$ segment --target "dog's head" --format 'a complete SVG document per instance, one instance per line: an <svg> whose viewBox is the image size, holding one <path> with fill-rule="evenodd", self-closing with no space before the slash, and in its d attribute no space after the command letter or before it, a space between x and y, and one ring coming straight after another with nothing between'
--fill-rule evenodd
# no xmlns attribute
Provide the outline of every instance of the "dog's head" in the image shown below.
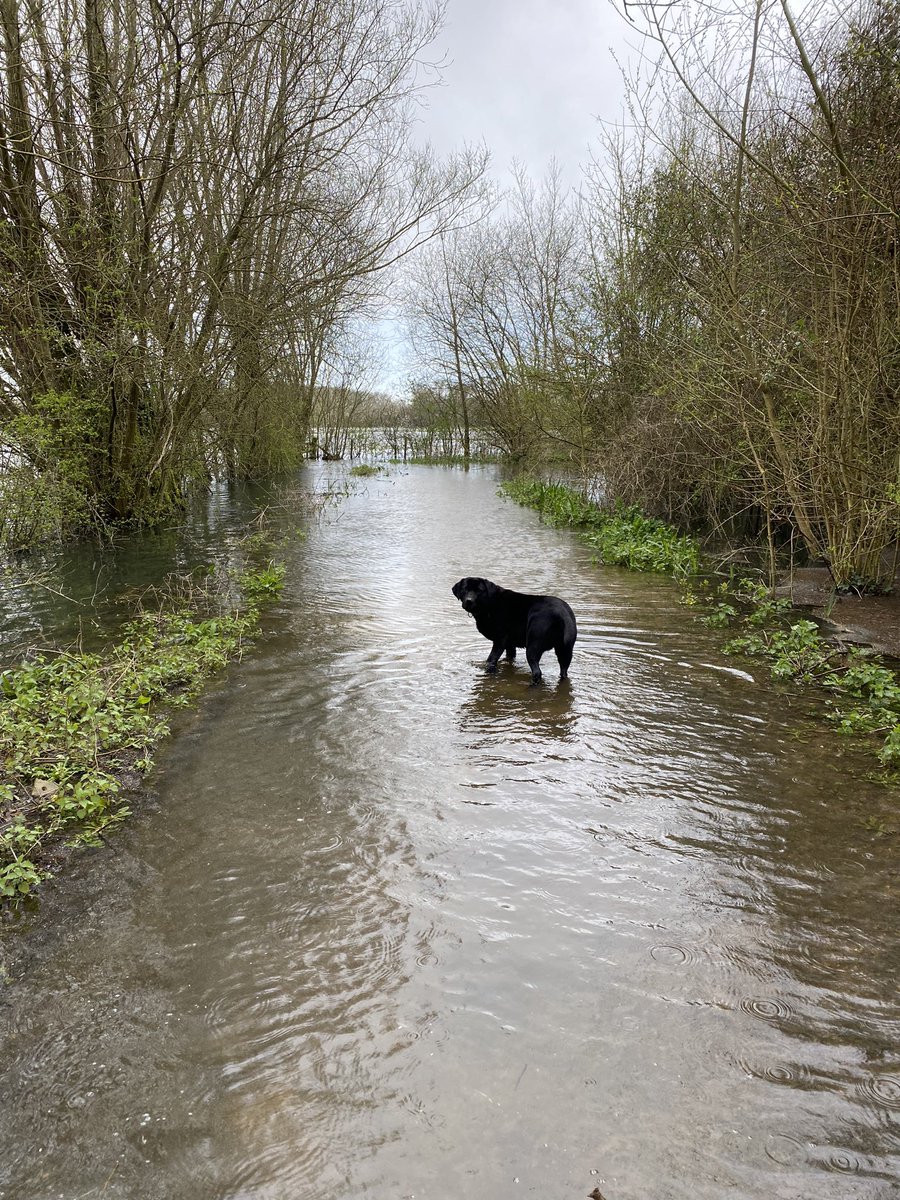
<svg viewBox="0 0 900 1200"><path fill-rule="evenodd" d="M463 577L451 589L454 595L460 602L464 610L473 615L481 608L485 606L499 590L497 585L486 579L478 577Z"/></svg>

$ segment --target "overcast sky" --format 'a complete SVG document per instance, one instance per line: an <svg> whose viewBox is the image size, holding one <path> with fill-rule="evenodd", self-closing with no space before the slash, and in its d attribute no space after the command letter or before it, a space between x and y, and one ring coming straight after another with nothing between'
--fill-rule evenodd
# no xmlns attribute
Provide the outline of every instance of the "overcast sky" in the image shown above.
<svg viewBox="0 0 900 1200"><path fill-rule="evenodd" d="M542 174L552 156L558 159L568 183L578 182L578 164L584 161L597 130L597 116L614 121L620 115L623 92L621 77L612 50L620 59L628 53L627 40L635 35L608 0L448 0L446 24L434 48L448 57L444 85L428 92L428 106L421 114L421 134L441 152L448 152L463 143L484 140L493 153L492 172L503 177L513 157L522 160L536 176Z"/></svg>
<svg viewBox="0 0 900 1200"><path fill-rule="evenodd" d="M552 158L558 161L566 185L578 187L581 167L598 135L598 117L610 122L620 119L624 92L621 74L612 53L623 62L636 35L608 0L448 0L446 22L430 54L435 59L446 58L442 85L428 90L416 133L443 157L467 143L484 142L492 154L491 173L503 187L510 182L509 169L514 158L522 163L536 179L545 173ZM416 365L403 338L399 322L388 318L379 323L376 335L386 352L378 386L401 392L404 380Z"/></svg>

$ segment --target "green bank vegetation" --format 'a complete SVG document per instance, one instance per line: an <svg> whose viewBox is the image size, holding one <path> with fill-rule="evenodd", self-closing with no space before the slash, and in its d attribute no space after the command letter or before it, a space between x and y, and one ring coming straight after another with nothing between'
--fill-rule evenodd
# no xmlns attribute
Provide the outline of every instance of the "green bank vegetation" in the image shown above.
<svg viewBox="0 0 900 1200"><path fill-rule="evenodd" d="M900 680L878 655L863 647L840 648L824 636L815 621L798 619L789 599L775 597L765 583L748 575L715 576L715 564L702 556L698 540L682 535L659 519L648 518L635 509L604 510L576 489L561 484L522 479L501 484L500 493L523 505L536 509L549 524L572 528L596 551L597 562L668 575L683 583L682 603L697 610L699 619L709 627L741 629L724 646L726 653L749 656L767 662L773 679L817 687L825 692L825 714L842 734L863 736L876 745L878 761L889 772L882 777L891 783L900 780Z"/></svg>
<svg viewBox="0 0 900 1200"><path fill-rule="evenodd" d="M76 649L44 649L0 675L0 899L24 895L54 871L65 849L93 844L129 814L128 791L152 765L155 745L168 733L171 713L194 699L207 679L241 654L259 631L261 608L278 596L283 584L284 565L268 558L225 577L214 571L173 579L162 592L147 593L135 617L125 626L117 640L102 653L85 653ZM264 533L244 542L250 558L264 556L269 544Z"/></svg>
<svg viewBox="0 0 900 1200"><path fill-rule="evenodd" d="M637 508L617 506L611 510L604 510L575 489L559 484L519 478L502 484L501 493L518 503L536 509L550 525L574 527L595 553L596 561L642 571L661 572L680 579L694 574L700 566L700 547L695 538L681 534L661 520L644 515Z"/></svg>
<svg viewBox="0 0 900 1200"><path fill-rule="evenodd" d="M769 662L771 673L774 679L792 679L805 684L814 684L834 694L828 701L828 715L842 733L872 735L882 742L876 756L883 765L898 772L893 778L900 779L900 684L894 672L887 668L877 655L862 647L839 650L825 639L814 621L800 620L780 629L755 631L732 640L724 648L729 652L763 658Z"/></svg>
<svg viewBox="0 0 900 1200"><path fill-rule="evenodd" d="M884 780L900 782L900 679L878 654L865 647L837 645L825 636L817 623L808 619L799 619L789 599L773 597L767 585L750 577L733 575L724 580L699 579L690 584L683 593L682 602L698 609L700 621L710 626L739 632L724 644L726 653L747 656L767 663L772 679L816 687L827 692L824 712L842 734L864 736L877 747L878 761L889 771Z"/></svg>

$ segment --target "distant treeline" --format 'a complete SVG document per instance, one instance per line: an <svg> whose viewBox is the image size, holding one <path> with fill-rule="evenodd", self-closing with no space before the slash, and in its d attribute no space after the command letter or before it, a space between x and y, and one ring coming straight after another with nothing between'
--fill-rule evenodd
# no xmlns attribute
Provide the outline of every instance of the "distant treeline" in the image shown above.
<svg viewBox="0 0 900 1200"><path fill-rule="evenodd" d="M628 5L627 18L640 26L659 55L645 77L631 80L629 129L608 135L578 197L567 196L553 174L537 189L521 176L506 215L440 239L419 256L407 303L418 343L430 353L427 388L462 430L477 422L513 458L553 453L588 478L602 478L606 495L682 524L755 522L773 545L785 539L830 564L836 583L871 590L888 585L893 569L886 551L900 534L900 12L897 0L874 0L851 6L806 6L802 20L785 0L750 0L726 11L698 3Z"/></svg>
<svg viewBox="0 0 900 1200"><path fill-rule="evenodd" d="M309 457L336 460L351 458L388 458L403 461L414 459L442 460L499 458L501 453L489 430L462 430L455 405L426 388L415 388L410 402L398 401L385 394L346 387L317 388L312 407L308 451Z"/></svg>

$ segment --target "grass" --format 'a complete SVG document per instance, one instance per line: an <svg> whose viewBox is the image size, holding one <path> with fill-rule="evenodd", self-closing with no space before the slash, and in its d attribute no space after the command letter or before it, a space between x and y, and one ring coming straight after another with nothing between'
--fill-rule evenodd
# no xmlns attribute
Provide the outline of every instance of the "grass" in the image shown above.
<svg viewBox="0 0 900 1200"><path fill-rule="evenodd" d="M640 571L658 572L680 578L696 573L700 564L700 549L696 539L682 535L664 522L641 513L638 508L618 506L611 510L602 509L576 490L565 485L522 479L501 484L500 492L519 504L536 509L550 525L576 528L586 543L593 549L596 561Z"/></svg>
<svg viewBox="0 0 900 1200"><path fill-rule="evenodd" d="M174 709L189 704L210 677L240 655L259 630L261 608L278 595L284 583L284 565L271 560L219 580L207 570L201 578L182 577L164 594L152 594L153 607L142 607L106 651L95 655L68 649L44 650L0 675L0 901L22 897L56 870L67 848L97 844L105 832L129 816L124 783L138 778L152 767L154 746L169 732L168 718ZM260 552L259 534L250 550ZM238 589L239 602L226 608Z"/></svg>

